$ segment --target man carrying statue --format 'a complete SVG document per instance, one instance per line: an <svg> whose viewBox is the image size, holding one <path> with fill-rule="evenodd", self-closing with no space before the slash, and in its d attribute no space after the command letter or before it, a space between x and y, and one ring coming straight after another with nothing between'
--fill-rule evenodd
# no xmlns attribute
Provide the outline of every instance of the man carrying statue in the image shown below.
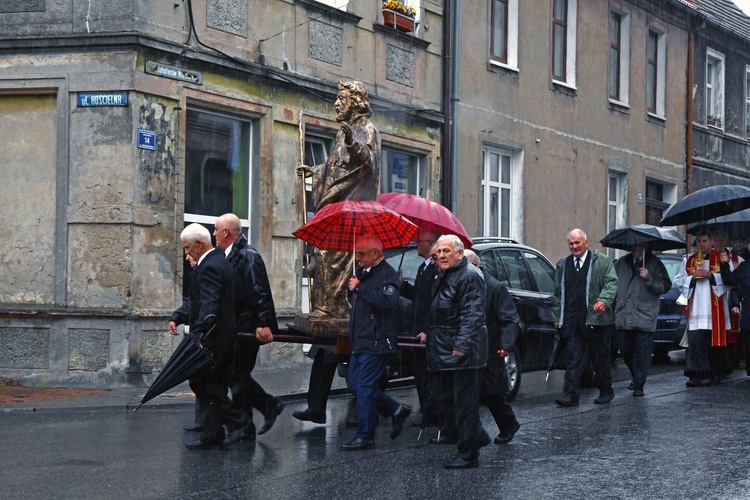
<svg viewBox="0 0 750 500"><path fill-rule="evenodd" d="M336 119L341 125L327 161L323 164L311 166L303 165L296 168L299 176L312 177L312 203L316 212L330 203L348 200L375 200L378 191L380 167L380 141L378 132L369 120L371 113L366 87L360 82L352 81L338 83L338 95L334 105L337 114ZM352 273L352 253L316 249L314 254L316 262L311 290L312 308L309 319L347 319L349 312L349 306L346 301L348 280Z"/></svg>

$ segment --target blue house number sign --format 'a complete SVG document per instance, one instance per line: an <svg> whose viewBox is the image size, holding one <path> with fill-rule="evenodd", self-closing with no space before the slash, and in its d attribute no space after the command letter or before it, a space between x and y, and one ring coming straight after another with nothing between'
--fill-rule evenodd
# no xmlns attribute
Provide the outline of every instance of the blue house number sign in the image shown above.
<svg viewBox="0 0 750 500"><path fill-rule="evenodd" d="M142 129L138 129L138 149L156 150L156 133L152 131Z"/></svg>

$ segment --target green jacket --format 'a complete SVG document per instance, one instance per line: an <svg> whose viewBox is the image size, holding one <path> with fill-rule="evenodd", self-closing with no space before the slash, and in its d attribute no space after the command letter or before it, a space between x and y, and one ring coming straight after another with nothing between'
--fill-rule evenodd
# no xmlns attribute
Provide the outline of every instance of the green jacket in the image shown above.
<svg viewBox="0 0 750 500"><path fill-rule="evenodd" d="M613 309L613 304L616 296L618 280L612 261L608 256L595 251L589 251L590 264L586 281L587 292L587 310L586 325L595 326L613 325L615 321ZM564 280L565 263L568 258L572 258L572 254L559 260L556 266L555 275L555 287L553 311L553 317L558 321L558 328L563 326L565 317L564 304L565 299ZM592 309L596 301L602 301L606 306L606 310L599 315Z"/></svg>

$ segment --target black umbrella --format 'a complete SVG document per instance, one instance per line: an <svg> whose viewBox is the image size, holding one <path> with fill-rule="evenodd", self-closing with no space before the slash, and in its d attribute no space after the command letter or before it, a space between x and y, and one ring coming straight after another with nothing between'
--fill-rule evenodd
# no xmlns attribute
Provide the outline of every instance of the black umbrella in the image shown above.
<svg viewBox="0 0 750 500"><path fill-rule="evenodd" d="M690 234L695 235L699 232L704 230L712 232L719 232L726 233L731 238L735 238L739 236L744 237L750 234L750 209L746 209L735 213L711 219L691 225L687 231Z"/></svg>
<svg viewBox="0 0 750 500"><path fill-rule="evenodd" d="M202 347L196 338L192 334L184 337L156 379L152 384L138 405L133 411L137 411L145 403L188 379L207 367L212 367L214 363L213 356L209 350Z"/></svg>
<svg viewBox="0 0 750 500"><path fill-rule="evenodd" d="M658 250L663 251L675 249L685 248L686 242L684 238L673 229L662 228L648 224L641 224L613 230L603 238L600 242L603 246L626 250L630 250L633 245L644 243L648 244L649 250Z"/></svg>
<svg viewBox="0 0 750 500"><path fill-rule="evenodd" d="M660 223L661 226L673 226L702 221L740 211L750 207L750 188L739 185L719 185L705 188L694 192L686 196L674 204L666 213Z"/></svg>
<svg viewBox="0 0 750 500"><path fill-rule="evenodd" d="M549 360L545 382L547 382L550 374L554 369L556 363L560 353L564 351L565 343L564 339L562 338L562 334L561 329L557 328L554 335L553 348Z"/></svg>

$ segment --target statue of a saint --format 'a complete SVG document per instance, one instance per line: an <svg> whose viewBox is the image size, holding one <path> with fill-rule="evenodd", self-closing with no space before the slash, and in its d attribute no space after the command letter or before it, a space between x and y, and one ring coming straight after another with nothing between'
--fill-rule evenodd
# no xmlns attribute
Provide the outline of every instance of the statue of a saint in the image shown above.
<svg viewBox="0 0 750 500"><path fill-rule="evenodd" d="M372 115L366 88L360 81L339 82L337 98L334 105L337 113L336 119L341 125L328 159L324 164L312 166L302 165L297 168L297 174L312 178L312 202L316 212L328 204L345 200L375 200L378 191L380 167L380 141L378 132L368 118ZM349 312L349 306L346 300L347 283L352 271L352 254L347 252L336 252L315 249L316 266L311 292L313 310L309 314L309 319L347 319Z"/></svg>

